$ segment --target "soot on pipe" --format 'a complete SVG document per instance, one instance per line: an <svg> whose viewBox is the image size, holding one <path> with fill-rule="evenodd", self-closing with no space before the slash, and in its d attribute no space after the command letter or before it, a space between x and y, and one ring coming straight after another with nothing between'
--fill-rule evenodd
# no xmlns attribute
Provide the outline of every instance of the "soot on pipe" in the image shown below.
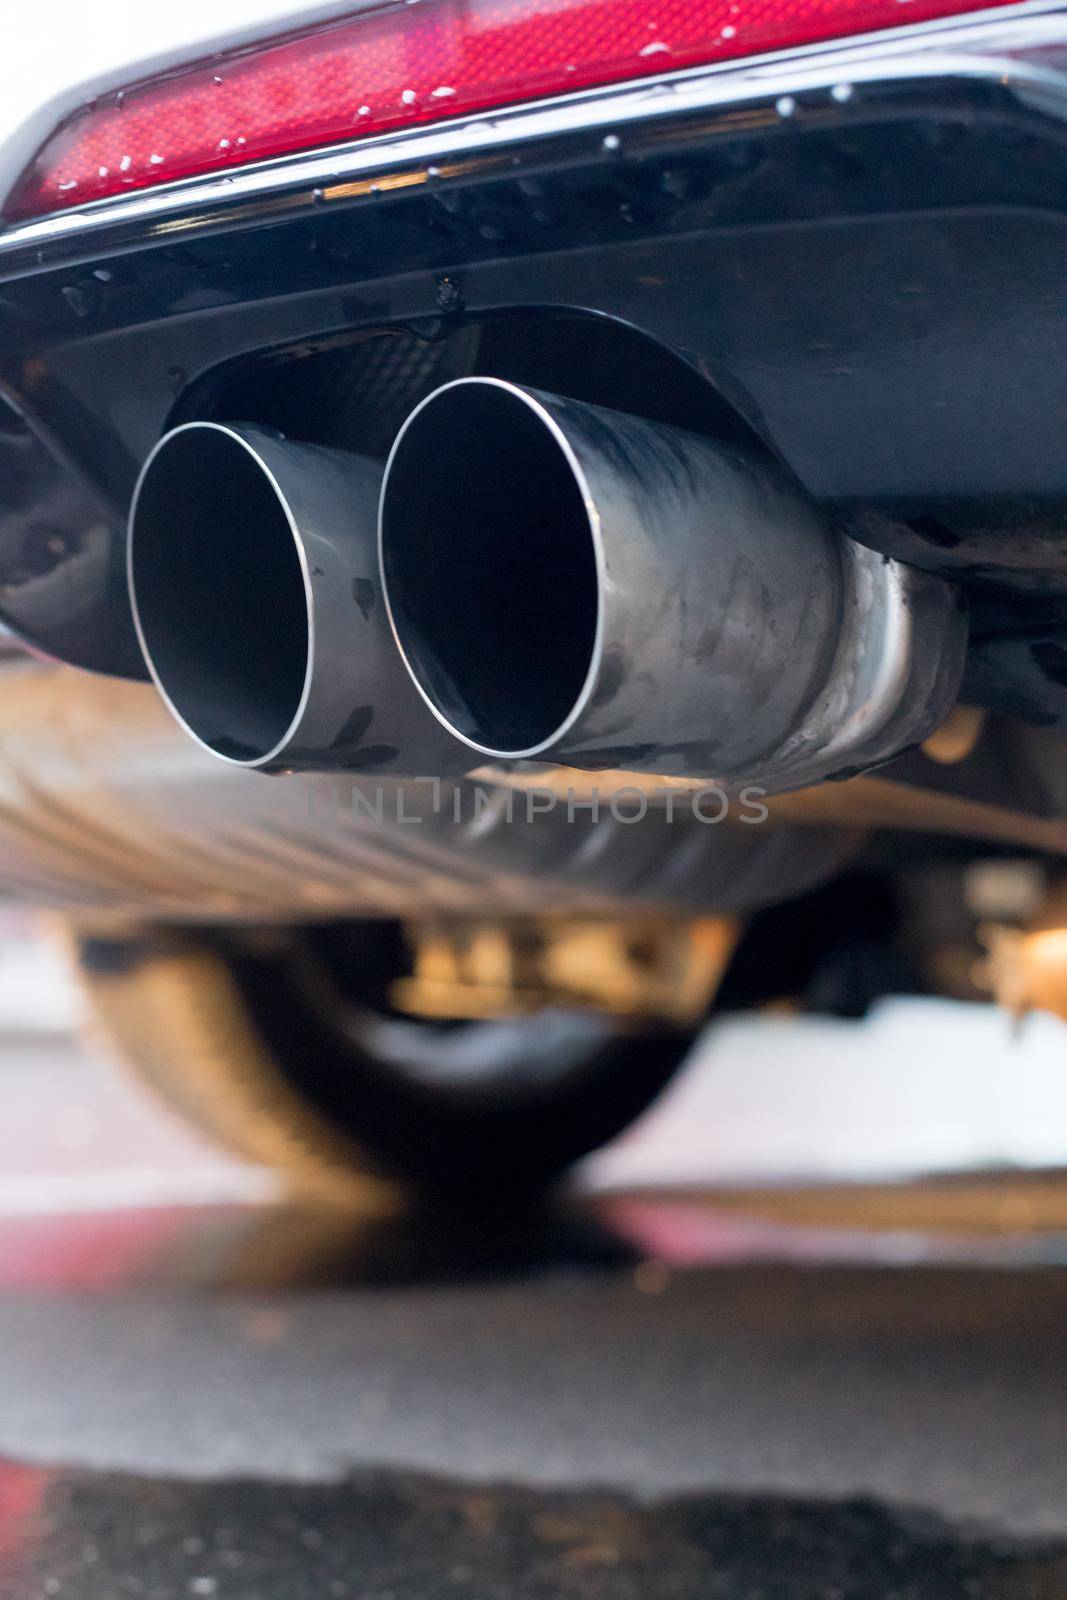
<svg viewBox="0 0 1067 1600"><path fill-rule="evenodd" d="M776 463L687 432L488 378L465 378L441 387L418 406L401 429L387 463L381 501L380 548L386 603L402 656L424 700L444 727L480 754L497 760L546 759L588 769L625 768L790 788L882 761L931 732L954 701L963 665L967 624L955 590L941 578L884 559L836 532Z"/></svg>

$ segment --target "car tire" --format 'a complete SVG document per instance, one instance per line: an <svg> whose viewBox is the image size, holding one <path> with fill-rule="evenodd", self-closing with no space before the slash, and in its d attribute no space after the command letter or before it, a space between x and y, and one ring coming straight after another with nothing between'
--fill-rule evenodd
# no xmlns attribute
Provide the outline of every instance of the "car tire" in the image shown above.
<svg viewBox="0 0 1067 1600"><path fill-rule="evenodd" d="M694 1033L650 1024L634 1027L587 1012L554 1010L512 1020L441 1023L403 1016L358 993L359 982L339 986L336 953L324 958L321 930L305 929L238 936L228 931L156 929L120 935L74 932L71 943L92 1021L113 1051L173 1108L223 1147L280 1172L296 1190L340 1193L363 1204L390 1203L398 1184L463 1200L487 1193L521 1196L552 1182L567 1167L617 1134L652 1102L689 1053ZM362 936L357 949L375 948Z"/></svg>

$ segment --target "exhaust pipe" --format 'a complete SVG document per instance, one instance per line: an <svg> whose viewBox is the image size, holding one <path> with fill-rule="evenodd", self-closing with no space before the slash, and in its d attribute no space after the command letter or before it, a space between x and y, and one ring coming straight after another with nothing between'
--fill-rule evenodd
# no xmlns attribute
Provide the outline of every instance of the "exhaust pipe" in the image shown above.
<svg viewBox="0 0 1067 1600"><path fill-rule="evenodd" d="M541 758L589 769L623 768L790 788L877 764L932 732L955 700L963 665L967 626L956 591L945 581L870 552L830 529L782 470L772 463L676 429L488 378L465 378L437 389L407 418L389 455L382 492L380 546L386 603L401 654L423 698L444 727L480 754L498 760Z"/></svg>
<svg viewBox="0 0 1067 1600"><path fill-rule="evenodd" d="M472 765L466 753L427 712L399 661L382 603L375 539L381 468L372 460L292 442L257 426L192 422L165 434L149 455L136 485L130 517L128 576L135 626L151 676L173 715L198 743L231 764L268 770L347 770L409 776L454 773Z"/></svg>

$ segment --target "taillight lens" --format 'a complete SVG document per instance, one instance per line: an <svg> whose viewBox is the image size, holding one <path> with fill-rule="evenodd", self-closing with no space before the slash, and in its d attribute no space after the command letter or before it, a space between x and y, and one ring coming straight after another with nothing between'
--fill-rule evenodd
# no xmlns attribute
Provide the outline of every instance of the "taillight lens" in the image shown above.
<svg viewBox="0 0 1067 1600"><path fill-rule="evenodd" d="M409 0L135 85L75 112L47 141L16 186L2 212L7 220L28 218L170 181L225 170L248 162L583 88L977 9L976 0L414 0Z"/></svg>

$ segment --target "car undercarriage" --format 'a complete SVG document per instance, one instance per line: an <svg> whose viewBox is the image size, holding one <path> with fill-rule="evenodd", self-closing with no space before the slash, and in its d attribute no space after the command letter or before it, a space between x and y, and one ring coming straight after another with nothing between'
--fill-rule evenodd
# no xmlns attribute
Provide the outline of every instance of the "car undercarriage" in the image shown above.
<svg viewBox="0 0 1067 1600"><path fill-rule="evenodd" d="M1067 846L1067 486L1064 271L1067 260L1067 16L1029 1L962 16L934 15L693 64L664 46L627 76L454 112L448 100L349 137L211 164L119 182L105 163L71 196L74 157L159 93L174 98L258 69L253 45L208 59L110 90L71 116L53 172L47 142L14 172L0 242L0 610L13 639L0 681L0 888L60 914L101 1020L126 1055L146 1064L169 1027L222 1066L145 1069L219 1135L334 1179L375 1169L445 1185L541 1181L632 1117L674 1070L710 1006L787 1000L853 1014L892 986L1067 1008L1057 884Z"/></svg>

